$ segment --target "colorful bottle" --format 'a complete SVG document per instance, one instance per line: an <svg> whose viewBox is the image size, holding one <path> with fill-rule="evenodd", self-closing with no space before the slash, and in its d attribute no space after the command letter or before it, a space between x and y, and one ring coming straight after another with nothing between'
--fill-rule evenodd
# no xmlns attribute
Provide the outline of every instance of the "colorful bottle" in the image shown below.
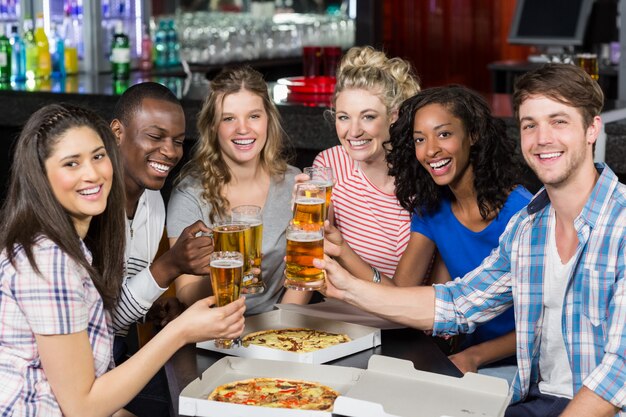
<svg viewBox="0 0 626 417"><path fill-rule="evenodd" d="M26 60L26 78L29 80L34 80L38 75L38 50L37 45L35 41L33 29L33 23L31 19L26 19L24 22L24 39Z"/></svg>
<svg viewBox="0 0 626 417"><path fill-rule="evenodd" d="M141 43L141 52L139 66L142 71L148 72L152 69L153 63L152 53L153 51L153 45L148 26L145 23L143 26L143 33Z"/></svg>
<svg viewBox="0 0 626 417"><path fill-rule="evenodd" d="M166 68L168 61L167 29L166 23L164 20L160 20L158 28L155 35L154 50L154 64L156 68Z"/></svg>
<svg viewBox="0 0 626 417"><path fill-rule="evenodd" d="M11 34L10 41L12 50L11 69L11 81L18 82L24 81L26 78L26 55L25 46L23 41L19 34L18 27L17 25L13 25L11 29Z"/></svg>
<svg viewBox="0 0 626 417"><path fill-rule="evenodd" d="M174 20L169 20L168 24L167 33L166 40L167 38L167 66L178 66L180 63L180 58L179 54L180 48Z"/></svg>
<svg viewBox="0 0 626 417"><path fill-rule="evenodd" d="M53 36L51 45L52 71L52 76L56 78L62 78L66 76L65 63L65 49L64 40L59 31L59 27L52 23L51 29L53 33Z"/></svg>
<svg viewBox="0 0 626 417"><path fill-rule="evenodd" d="M115 31L112 42L110 59L112 66L112 71L113 79L128 79L130 75L130 49L129 38L124 32L123 21L117 21Z"/></svg>
<svg viewBox="0 0 626 417"><path fill-rule="evenodd" d="M52 70L52 64L49 44L47 36L44 29L44 22L43 15L39 14L36 20L36 28L34 34L35 41L37 46L38 61L37 78L50 78Z"/></svg>
<svg viewBox="0 0 626 417"><path fill-rule="evenodd" d="M11 61L11 44L9 40L5 34L5 25L0 23L0 82L9 82L11 78L11 70L12 66Z"/></svg>
<svg viewBox="0 0 626 417"><path fill-rule="evenodd" d="M75 28L71 16L65 16L63 21L64 31L64 50L65 72L69 75L77 74L79 71L79 66L78 49L75 41L76 37Z"/></svg>

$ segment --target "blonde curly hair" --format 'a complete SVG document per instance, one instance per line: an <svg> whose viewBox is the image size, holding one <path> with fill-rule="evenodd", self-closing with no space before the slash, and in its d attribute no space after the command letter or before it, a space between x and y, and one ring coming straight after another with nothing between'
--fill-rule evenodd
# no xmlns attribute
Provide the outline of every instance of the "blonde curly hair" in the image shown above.
<svg viewBox="0 0 626 417"><path fill-rule="evenodd" d="M262 98L265 110L268 117L267 140L260 154L260 163L269 173L271 177L283 176L287 169L285 134L281 126L280 115L269 95L267 86L261 74L249 66L243 66L223 69L211 82L209 93L198 116L197 127L200 137L196 144L191 158L181 172L180 179L189 175L200 180L203 189L202 197L211 207L210 221L214 222L217 218L224 218L230 209L230 204L223 194L225 185L231 181L232 177L230 169L224 160L219 143L218 134L222 105L225 97L243 90L248 91Z"/></svg>
<svg viewBox="0 0 626 417"><path fill-rule="evenodd" d="M338 95L343 91L349 89L361 89L369 91L377 95L381 101L386 107L389 114L398 110L402 102L420 91L419 78L415 73L410 63L398 57L388 58L384 52L376 50L370 46L354 47L347 51L340 62L337 72L335 89L333 99L334 108Z"/></svg>

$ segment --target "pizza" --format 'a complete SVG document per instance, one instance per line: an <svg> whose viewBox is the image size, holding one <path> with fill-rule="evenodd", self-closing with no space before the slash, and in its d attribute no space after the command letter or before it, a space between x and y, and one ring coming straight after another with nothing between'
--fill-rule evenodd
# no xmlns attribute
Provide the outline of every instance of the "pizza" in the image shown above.
<svg viewBox="0 0 626 417"><path fill-rule="evenodd" d="M351 340L349 336L345 334L340 334L305 328L289 328L285 329L277 329L260 331L248 334L241 339L244 346L251 344L293 352L301 353L310 352L321 349L341 343L347 342Z"/></svg>
<svg viewBox="0 0 626 417"><path fill-rule="evenodd" d="M239 404L278 408L284 408L308 410L331 410L339 393L330 387L314 382L272 378L254 378L224 384L218 387L209 395L208 400Z"/></svg>

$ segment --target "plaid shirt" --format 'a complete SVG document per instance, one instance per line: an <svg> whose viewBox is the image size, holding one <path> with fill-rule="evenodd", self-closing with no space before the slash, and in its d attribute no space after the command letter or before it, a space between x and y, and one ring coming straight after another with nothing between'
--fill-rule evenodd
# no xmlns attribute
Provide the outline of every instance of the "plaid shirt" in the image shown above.
<svg viewBox="0 0 626 417"><path fill-rule="evenodd" d="M585 386L604 399L621 409L620 417L626 416L626 186L620 184L614 173L603 164L596 164L600 176L586 204L574 223L579 240L573 272L566 289L562 319L562 331L572 373L575 393ZM550 209L550 203L546 190L541 190L526 208L512 218L500 239L499 245L479 267L465 276L443 285L435 285L436 301L434 334L448 335L473 331L476 325L493 318L514 303L516 320L518 374L512 386L513 402L525 399L530 383L539 381L539 349L543 319L543 281L547 244L547 232Z"/></svg>
<svg viewBox="0 0 626 417"><path fill-rule="evenodd" d="M0 382L0 416L62 416L61 411L42 368L34 334L57 335L87 331L93 352L96 378L106 372L112 365L112 349L113 335L111 331L109 314L104 310L102 299L86 271L72 260L56 245L46 238L39 238L33 248L33 254L42 275L37 274L31 267L22 248L17 248L16 271L3 253L0 258ZM83 250L89 261L92 257L84 245Z"/></svg>

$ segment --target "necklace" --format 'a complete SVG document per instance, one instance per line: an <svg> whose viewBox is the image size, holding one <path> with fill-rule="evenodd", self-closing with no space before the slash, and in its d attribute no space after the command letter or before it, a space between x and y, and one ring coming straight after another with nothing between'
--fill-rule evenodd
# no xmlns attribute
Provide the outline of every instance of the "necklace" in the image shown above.
<svg viewBox="0 0 626 417"><path fill-rule="evenodd" d="M131 240L134 236L134 232L133 225L134 218L135 217L127 219L129 220L130 236Z"/></svg>

